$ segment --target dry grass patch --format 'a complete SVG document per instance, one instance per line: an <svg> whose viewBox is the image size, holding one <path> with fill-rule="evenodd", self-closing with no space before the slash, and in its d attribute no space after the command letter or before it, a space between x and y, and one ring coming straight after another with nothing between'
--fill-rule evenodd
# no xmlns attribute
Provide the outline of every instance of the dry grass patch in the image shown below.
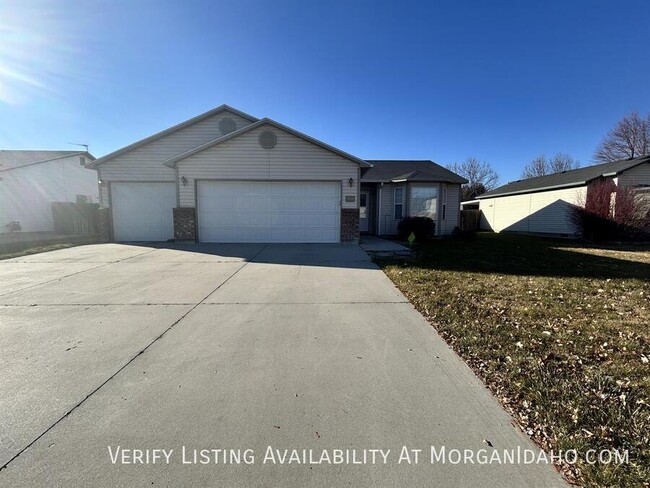
<svg viewBox="0 0 650 488"><path fill-rule="evenodd" d="M400 264L380 262L386 273L455 350L465 359L513 415L524 431L545 448L556 450L577 449L582 460L588 449L629 449L630 464L615 465L578 463L574 468L563 467L569 479L588 486L649 486L650 472L650 246L591 248L574 243L518 236L482 234L474 241L437 241L421 246L414 261Z"/></svg>

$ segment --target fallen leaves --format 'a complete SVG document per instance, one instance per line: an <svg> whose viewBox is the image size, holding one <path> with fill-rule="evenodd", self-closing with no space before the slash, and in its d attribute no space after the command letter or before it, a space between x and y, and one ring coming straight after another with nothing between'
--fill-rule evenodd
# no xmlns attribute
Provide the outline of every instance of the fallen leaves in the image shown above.
<svg viewBox="0 0 650 488"><path fill-rule="evenodd" d="M580 272L590 273L594 268L590 263L591 249L556 255L531 240L532 246L527 260L517 259L517 253L529 252L525 245L504 253L502 242L492 235L484 246L481 238L474 242L474 248L436 242L426 257L403 267L384 266L386 273L436 328L440 334L485 382L508 410L513 413L518 425L543 447L549 449L628 448L631 454L631 464L612 469L602 466L579 466L570 470L570 477L590 486L639 485L650 477L650 328L650 281L643 277L639 263L650 263L650 252L634 252L619 260L617 251L601 250L594 254L599 269L606 270L606 258L612 259L612 277L562 276L563 272L573 273L577 267L568 254L583 254ZM474 260L481 269L463 268L463 260ZM538 271L541 264L557 275L540 275ZM448 262L461 269L448 269Z"/></svg>

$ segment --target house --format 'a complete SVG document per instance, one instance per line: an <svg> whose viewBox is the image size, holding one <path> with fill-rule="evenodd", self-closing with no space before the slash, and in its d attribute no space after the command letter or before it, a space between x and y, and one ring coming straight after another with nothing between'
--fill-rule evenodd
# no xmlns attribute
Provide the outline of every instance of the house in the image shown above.
<svg viewBox="0 0 650 488"><path fill-rule="evenodd" d="M461 210L479 210L479 206L480 204L479 200L469 200L465 201L462 201L460 204Z"/></svg>
<svg viewBox="0 0 650 488"><path fill-rule="evenodd" d="M224 105L95 160L87 166L98 171L100 184L101 214L105 238L117 241L280 242L333 243L358 240L360 231L387 234L395 233L399 218L417 213L431 215L441 224L439 233L449 232L457 223L457 196L461 178L431 162L366 161L267 118L259 119L231 107Z"/></svg>
<svg viewBox="0 0 650 488"><path fill-rule="evenodd" d="M464 178L431 161L368 160L373 167L362 169L360 193L360 232L379 235L396 235L398 223L404 216L424 216L434 219L436 235L448 235L459 225L460 213L461 185L468 182Z"/></svg>
<svg viewBox="0 0 650 488"><path fill-rule="evenodd" d="M497 232L505 231L568 236L576 236L577 232L571 220L572 206L584 206L591 183L609 178L615 185L625 188L632 188L639 194L650 192L650 156L600 164L554 174L512 182L477 197L482 215L480 228Z"/></svg>
<svg viewBox="0 0 650 488"><path fill-rule="evenodd" d="M15 232L54 232L52 209L52 202L75 202L81 200L88 202L98 202L98 187L96 173L88 171L84 166L95 158L87 152L47 150L0 150L0 233Z"/></svg>

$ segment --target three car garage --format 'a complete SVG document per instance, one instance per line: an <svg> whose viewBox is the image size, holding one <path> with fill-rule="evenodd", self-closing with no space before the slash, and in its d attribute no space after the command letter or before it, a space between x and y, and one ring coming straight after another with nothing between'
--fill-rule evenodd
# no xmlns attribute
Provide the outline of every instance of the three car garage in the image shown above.
<svg viewBox="0 0 650 488"><path fill-rule="evenodd" d="M280 181L223 181L206 180L197 182L198 239L202 242L277 242L300 243L335 243L340 241L340 182ZM174 239L173 210L176 205L176 189L174 183L132 182L120 182L111 184L114 235L115 241L167 241Z"/></svg>
<svg viewBox="0 0 650 488"><path fill-rule="evenodd" d="M359 182L362 168L371 167L369 163L270 119L258 119L230 107L222 106L102 157L87 166L98 171L103 218L106 240L123 241L181 241L219 243L335 243L358 240L359 235Z"/></svg>

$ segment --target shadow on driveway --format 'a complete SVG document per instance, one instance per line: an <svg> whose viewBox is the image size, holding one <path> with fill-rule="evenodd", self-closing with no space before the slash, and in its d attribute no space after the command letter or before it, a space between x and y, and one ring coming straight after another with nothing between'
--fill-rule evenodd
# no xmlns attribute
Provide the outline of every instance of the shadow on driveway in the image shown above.
<svg viewBox="0 0 650 488"><path fill-rule="evenodd" d="M257 244L250 243L236 244L186 243L139 243L135 242L128 245L148 247L168 251L170 259L205 259L212 262L225 261L246 261L260 263L305 266L316 266L350 268L367 268L373 265L369 256L358 245L346 244Z"/></svg>

